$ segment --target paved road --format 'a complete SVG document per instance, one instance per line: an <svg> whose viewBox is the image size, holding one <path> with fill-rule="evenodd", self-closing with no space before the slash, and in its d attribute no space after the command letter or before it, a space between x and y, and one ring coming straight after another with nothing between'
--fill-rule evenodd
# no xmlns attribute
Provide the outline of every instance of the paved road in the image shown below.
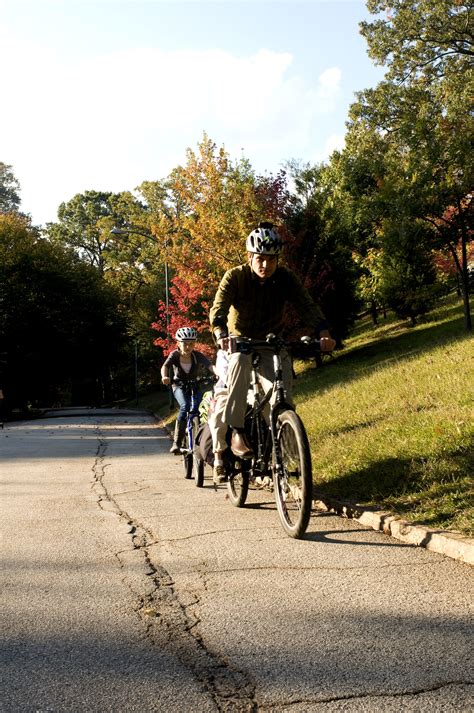
<svg viewBox="0 0 474 713"><path fill-rule="evenodd" d="M52 418L8 425L0 434L1 504L4 561L2 711L322 711L472 711L472 571L468 566L422 549L411 548L351 521L315 513L304 541L291 540L282 531L270 492L250 492L248 508L235 510L226 499L225 485L214 491L208 471L203 490L184 480L180 460L168 454L169 437L145 414L91 412L87 417Z"/></svg>

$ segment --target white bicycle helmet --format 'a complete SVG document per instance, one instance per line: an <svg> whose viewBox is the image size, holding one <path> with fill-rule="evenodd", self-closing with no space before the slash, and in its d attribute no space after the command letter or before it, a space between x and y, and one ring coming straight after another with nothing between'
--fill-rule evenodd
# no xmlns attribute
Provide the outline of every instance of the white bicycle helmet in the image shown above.
<svg viewBox="0 0 474 713"><path fill-rule="evenodd" d="M182 327L177 330L175 337L177 341L195 341L198 335L196 329L192 327Z"/></svg>
<svg viewBox="0 0 474 713"><path fill-rule="evenodd" d="M270 255L278 255L282 248L282 241L274 229L272 223L265 222L261 222L258 227L251 232L247 238L246 243L246 248L247 252Z"/></svg>

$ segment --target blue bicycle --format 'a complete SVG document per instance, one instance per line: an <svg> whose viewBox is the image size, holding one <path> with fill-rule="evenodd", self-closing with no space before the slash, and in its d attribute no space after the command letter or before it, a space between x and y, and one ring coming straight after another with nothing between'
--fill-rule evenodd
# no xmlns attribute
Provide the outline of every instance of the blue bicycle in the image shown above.
<svg viewBox="0 0 474 713"><path fill-rule="evenodd" d="M186 426L184 442L180 450L183 459L184 477L190 480L193 476L193 468L194 460L193 456L195 440L199 425L199 418L198 409L201 398L201 392L211 387L215 381L214 377L205 376L184 381L176 379L172 382L180 387L189 398L189 407L186 414Z"/></svg>

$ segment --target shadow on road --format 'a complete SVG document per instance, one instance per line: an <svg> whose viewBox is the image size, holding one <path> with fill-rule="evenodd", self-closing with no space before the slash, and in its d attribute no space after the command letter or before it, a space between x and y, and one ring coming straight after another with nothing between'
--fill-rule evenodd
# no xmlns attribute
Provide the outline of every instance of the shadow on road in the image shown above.
<svg viewBox="0 0 474 713"><path fill-rule="evenodd" d="M145 416L140 424L135 417L129 421L125 418L118 424L111 425L109 416L95 417L83 417L82 423L78 423L76 419L64 418L44 419L27 422L8 423L0 435L0 456L2 463L8 462L9 458L17 460L19 444L21 448L21 460L54 459L84 457L86 451L94 454L99 444L107 442L110 447L114 447L114 455L128 457L138 454L151 456L160 454L169 449L169 438L167 432L152 422L151 417Z"/></svg>

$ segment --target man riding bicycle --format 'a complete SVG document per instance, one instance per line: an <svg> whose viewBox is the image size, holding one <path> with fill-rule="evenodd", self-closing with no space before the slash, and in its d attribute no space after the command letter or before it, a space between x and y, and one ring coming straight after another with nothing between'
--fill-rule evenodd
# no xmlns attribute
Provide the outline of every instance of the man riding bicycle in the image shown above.
<svg viewBox="0 0 474 713"><path fill-rule="evenodd" d="M320 337L320 347L322 351L332 351L336 343L331 337L323 314L295 274L285 267L278 264L278 259L283 243L271 223L263 222L247 236L246 244L248 263L227 270L220 283L210 313L211 328L221 349L229 349L229 336L243 336L262 340L270 333L280 336L283 326L284 309L287 303L294 305L302 321L318 333ZM238 352L231 354L227 379L228 397L223 419L232 429L231 449L236 456L243 458L252 457L252 451L245 437L244 424L247 396L251 375L251 355ZM260 371L267 389L271 388L273 373L273 353L272 349L258 349L261 358ZM283 369L283 380L288 400L291 404L292 368L290 355L284 349L282 353Z"/></svg>

